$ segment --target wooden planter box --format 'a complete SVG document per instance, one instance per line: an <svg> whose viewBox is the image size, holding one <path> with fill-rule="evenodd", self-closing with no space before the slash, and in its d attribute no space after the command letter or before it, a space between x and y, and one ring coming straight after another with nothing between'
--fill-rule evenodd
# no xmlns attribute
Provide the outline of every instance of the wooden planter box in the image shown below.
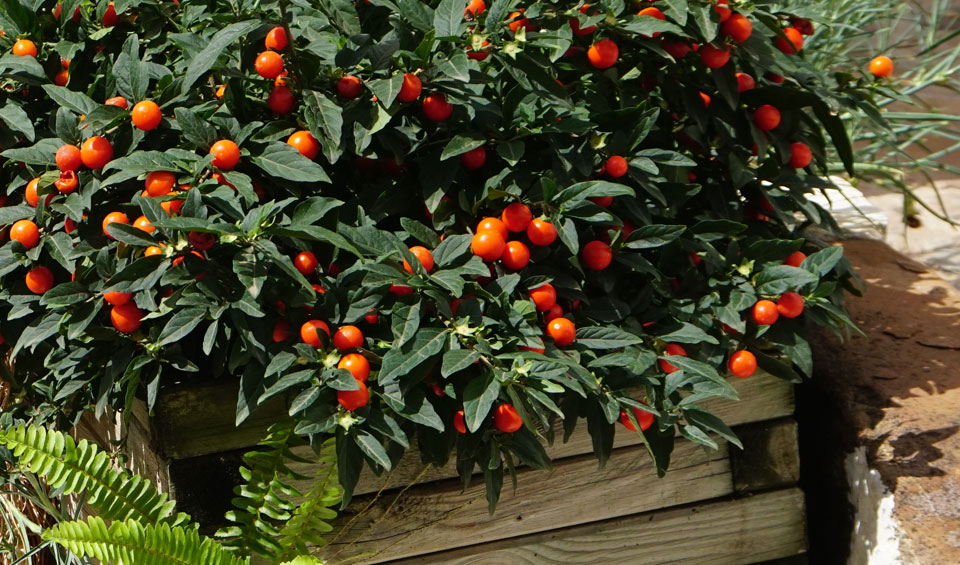
<svg viewBox="0 0 960 565"><path fill-rule="evenodd" d="M803 495L797 487L799 459L792 384L758 372L753 378L731 380L742 400L709 403L709 408L737 431L745 451L724 444L716 452L679 440L666 475L661 480L635 434L617 433L613 455L600 471L584 424L568 441L548 448L555 465L551 472L520 469L516 492L507 480L495 514L489 516L482 476L463 491L453 463L444 468L423 467L414 446L393 472L377 477L365 470L350 506L338 519L338 535L319 555L337 563L415 562L420 563L755 563L802 554L806 545ZM221 522L236 481L242 453L261 439L267 426L284 416L281 402L260 407L240 428L233 427L236 389L217 385L167 391L158 401L153 419L139 406L123 428L86 421L78 433L120 446L134 469L152 479L178 501L179 508L212 527ZM304 466L296 470L312 477L310 469Z"/></svg>

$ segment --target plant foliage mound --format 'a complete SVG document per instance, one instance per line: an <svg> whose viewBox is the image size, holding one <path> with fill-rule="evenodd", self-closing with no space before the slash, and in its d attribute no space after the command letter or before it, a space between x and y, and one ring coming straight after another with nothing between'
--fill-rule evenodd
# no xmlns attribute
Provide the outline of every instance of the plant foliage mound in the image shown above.
<svg viewBox="0 0 960 565"><path fill-rule="evenodd" d="M677 434L706 446L737 438L703 403L737 396L728 376L747 378L758 368L794 382L812 371L804 324L849 327L839 296L851 277L839 248L822 246L805 228L835 228L828 213L805 196L832 183L822 174L831 159L852 167L850 145L839 115L847 108L870 108L875 78L857 71L824 75L805 62L804 37L815 25L785 6L678 0L649 3L484 0L161 1L0 0L0 183L6 195L0 214L0 326L16 403L2 415L5 428L17 419L72 421L87 409L123 408L140 396L151 406L167 384L218 378L238 382L236 421L241 423L269 397L286 397L296 433L317 445L334 435L345 505L365 463L378 473L390 469L415 438L424 462L443 463L454 453L463 478L482 469L493 507L507 471L520 463L542 468L551 464L542 444L585 424L601 463L609 456L615 434L637 434L663 472ZM167 535L130 529L131 540Z"/></svg>

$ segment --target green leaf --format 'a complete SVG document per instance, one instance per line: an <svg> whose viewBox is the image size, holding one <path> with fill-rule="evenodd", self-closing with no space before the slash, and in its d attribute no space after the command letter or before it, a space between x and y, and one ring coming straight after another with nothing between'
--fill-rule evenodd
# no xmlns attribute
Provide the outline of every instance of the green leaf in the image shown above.
<svg viewBox="0 0 960 565"><path fill-rule="evenodd" d="M35 130L28 114L19 106L8 100L6 104L0 109L0 119L13 131L19 132L23 134L27 141L33 142L35 138Z"/></svg>
<svg viewBox="0 0 960 565"><path fill-rule="evenodd" d="M839 246L831 246L820 250L807 257L803 262L800 267L819 277L826 275L834 268L841 259L843 255L843 249Z"/></svg>
<svg viewBox="0 0 960 565"><path fill-rule="evenodd" d="M684 343L691 344L708 343L716 345L719 343L716 338L708 334L700 328L689 323L684 322L681 328L668 334L660 336L660 339L668 343Z"/></svg>
<svg viewBox="0 0 960 565"><path fill-rule="evenodd" d="M40 302L42 306L58 307L65 306L85 301L92 296L85 286L78 283L71 282L58 285L48 291L42 295Z"/></svg>
<svg viewBox="0 0 960 565"><path fill-rule="evenodd" d="M553 204L558 206L563 205L568 208L572 207L577 204L588 198L604 196L635 196L635 191L630 187L626 185L605 181L587 181L572 185L558 193L553 199Z"/></svg>
<svg viewBox="0 0 960 565"><path fill-rule="evenodd" d="M484 376L473 378L467 385L463 395L464 416L466 425L470 432L476 432L486 418L499 395L501 385L493 372L487 372Z"/></svg>
<svg viewBox="0 0 960 565"><path fill-rule="evenodd" d="M149 233L128 224L114 222L108 225L106 229L108 234L118 241L131 245L146 246L155 245L157 242Z"/></svg>
<svg viewBox="0 0 960 565"><path fill-rule="evenodd" d="M467 0L442 0L435 10L433 17L433 22L436 38L455 37L460 35L459 30L467 4Z"/></svg>
<svg viewBox="0 0 960 565"><path fill-rule="evenodd" d="M314 91L303 91L303 105L305 113L305 118L310 132L322 146L324 154L331 163L337 162L341 153L341 142L343 123L342 108L321 93Z"/></svg>
<svg viewBox="0 0 960 565"><path fill-rule="evenodd" d="M376 79L368 82L367 85L383 106L388 107L392 105L402 87L404 76L399 73L392 76L388 79Z"/></svg>
<svg viewBox="0 0 960 565"><path fill-rule="evenodd" d="M460 349L458 350L450 350L444 353L441 368L441 376L446 378L471 366L480 359L480 354L476 351L472 349Z"/></svg>
<svg viewBox="0 0 960 565"><path fill-rule="evenodd" d="M576 343L585 347L592 349L614 349L642 343L642 339L635 335L615 327L608 326L604 327L595 326L597 327L588 327L578 328L576 334Z"/></svg>
<svg viewBox="0 0 960 565"><path fill-rule="evenodd" d="M437 328L421 328L417 333L413 341L403 348L397 348L391 349L384 358L382 367L377 380L383 384L390 383L399 376L407 374L421 364L442 351L448 337L448 331Z"/></svg>
<svg viewBox="0 0 960 565"><path fill-rule="evenodd" d="M246 21L231 24L216 32L201 52L195 55L190 61L181 84L181 94L186 95L191 92L196 81L213 67L225 48L244 35L261 25L261 21Z"/></svg>
<svg viewBox="0 0 960 565"><path fill-rule="evenodd" d="M446 144L441 155L440 159L445 160L450 158L467 152L485 144L485 140L472 138L467 136L457 135Z"/></svg>
<svg viewBox="0 0 960 565"><path fill-rule="evenodd" d="M216 141L216 131L214 127L206 121L200 119L191 109L184 107L177 107L174 112L177 123L185 138L200 149L204 150L212 146Z"/></svg>
<svg viewBox="0 0 960 565"><path fill-rule="evenodd" d="M206 317L207 309L200 307L191 307L175 312L162 330L158 339L157 345L161 346L176 342L184 338L198 326Z"/></svg>
<svg viewBox="0 0 960 565"><path fill-rule="evenodd" d="M300 153L294 148L282 142L276 142L267 146L261 154L253 157L252 162L269 175L294 182L322 182L327 183L331 182L323 168Z"/></svg>
<svg viewBox="0 0 960 565"><path fill-rule="evenodd" d="M392 331L395 340L393 346L397 348L401 347L407 343L413 338L420 326L421 316L421 302L418 301L412 305L400 305L394 309L391 319Z"/></svg>
<svg viewBox="0 0 960 565"><path fill-rule="evenodd" d="M660 247L678 239L686 230L686 226L680 225L664 225L656 224L654 225L642 226L634 230L626 239L625 247L632 249L647 249Z"/></svg>
<svg viewBox="0 0 960 565"><path fill-rule="evenodd" d="M139 101L145 98L147 92L149 79L146 66L140 59L139 53L140 49L138 34L129 34L126 40L113 68L113 74L119 91L127 98L134 101Z"/></svg>
<svg viewBox="0 0 960 565"><path fill-rule="evenodd" d="M22 162L26 164L50 167L55 166L55 153L62 143L59 139L49 138L45 138L40 140L32 146L25 148L17 148L4 150L0 155L13 162Z"/></svg>
<svg viewBox="0 0 960 565"><path fill-rule="evenodd" d="M389 456L379 440L378 440L366 431L359 430L357 434L356 440L362 451L371 459L384 469L389 471L392 466Z"/></svg>
<svg viewBox="0 0 960 565"><path fill-rule="evenodd" d="M766 295L778 295L788 291L795 290L807 284L816 283L819 279L808 270L787 265L774 265L766 268L756 276L754 282L758 293Z"/></svg>

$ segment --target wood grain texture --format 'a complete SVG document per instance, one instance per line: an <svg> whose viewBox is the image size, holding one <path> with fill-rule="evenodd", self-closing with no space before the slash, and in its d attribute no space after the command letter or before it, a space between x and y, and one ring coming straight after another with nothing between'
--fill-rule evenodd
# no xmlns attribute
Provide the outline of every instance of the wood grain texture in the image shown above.
<svg viewBox="0 0 960 565"><path fill-rule="evenodd" d="M154 423L155 435L161 454L171 459L180 459L253 446L264 436L267 426L286 417L285 399L276 396L257 409L239 428L235 426L237 383L230 383L189 387L162 391L156 407ZM740 395L741 401L721 400L704 403L704 407L710 409L730 425L766 420L793 413L793 390L791 384L770 375L759 372L749 379L729 379ZM584 453L575 447L571 453Z"/></svg>
<svg viewBox="0 0 960 565"><path fill-rule="evenodd" d="M111 453L119 465L151 480L158 489L174 497L174 487L169 474L169 461L161 455L154 441L150 418L143 402L135 401L131 411L125 419L122 414L112 412L104 415L98 420L89 413L84 414L73 431L75 439L83 438L98 444L101 449Z"/></svg>
<svg viewBox="0 0 960 565"><path fill-rule="evenodd" d="M279 420L287 418L286 401L282 396L273 397L251 414L240 426L236 426L236 407L238 395L238 382L175 389L162 392L155 408L154 429L161 453L171 459L179 459L249 447L255 445L264 437L269 426Z"/></svg>
<svg viewBox="0 0 960 565"><path fill-rule="evenodd" d="M773 419L791 415L794 409L793 384L764 373L748 379L734 379L730 381L740 395L740 401L721 399L703 405L731 426L737 426L747 423ZM419 458L417 447L413 445L391 473L378 477L365 467L354 494L362 494L405 487L419 477L418 482L422 483L457 477L454 461L443 467L430 467L424 472L424 467ZM553 460L557 460L568 457L593 453L592 442L584 424L580 425L567 443L561 443L562 431L558 426L557 441L553 446L547 446L547 452ZM615 440L615 448L639 444L639 438L618 425ZM295 463L290 467L305 476L314 476L310 465ZM297 454L309 459L312 455L309 448L294 449ZM309 481L294 484L299 488L309 488Z"/></svg>
<svg viewBox="0 0 960 565"><path fill-rule="evenodd" d="M475 481L463 492L457 480L411 487L393 503L394 496L383 497L355 520L350 519L369 502L369 496L357 499L341 517L340 525L350 522L338 539L321 552L331 563L350 555L367 564L530 534L724 496L732 492L732 480L727 446L709 453L689 442L680 442L674 452L670 470L663 479L658 479L649 457L643 448L628 447L615 450L604 469L598 470L596 460L591 456L574 457L558 463L552 472L522 470L518 472L518 488L514 493L507 480L495 515L489 516L483 481Z"/></svg>
<svg viewBox="0 0 960 565"><path fill-rule="evenodd" d="M799 480L800 466L797 423L791 419L781 419L772 421L760 422L738 427L736 431L744 446L743 450L731 449L731 457L735 491L742 492L794 484Z"/></svg>
<svg viewBox="0 0 960 565"><path fill-rule="evenodd" d="M799 489L790 488L742 498L725 500L642 514L480 545L392 562L397 565L429 564L466 565L568 565L606 563L628 563L634 565L672 564L725 565L753 563L797 555L806 549L803 496Z"/></svg>

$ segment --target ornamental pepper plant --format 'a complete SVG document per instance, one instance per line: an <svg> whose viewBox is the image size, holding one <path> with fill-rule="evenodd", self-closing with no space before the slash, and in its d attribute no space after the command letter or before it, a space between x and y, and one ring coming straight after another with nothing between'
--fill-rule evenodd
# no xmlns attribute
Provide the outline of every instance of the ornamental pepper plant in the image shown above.
<svg viewBox="0 0 960 565"><path fill-rule="evenodd" d="M345 504L365 463L378 473L391 468L415 438L424 461L441 464L454 455L464 478L481 469L495 505L507 468L550 466L544 445L585 426L602 465L617 434L638 434L662 473L677 435L711 448L737 437L703 406L708 399L737 397L729 381L764 371L796 382L813 370L804 328L812 323L839 331L852 326L842 308L841 289L854 287L840 248L824 245L807 228L836 229L829 213L805 196L832 183L823 173L827 161L841 161L852 175L852 152L840 115L846 107L866 108L889 66L826 75L805 63L804 41L815 25L792 16L787 4L666 0L653 3L485 0L157 1L1 0L0 5L0 228L0 329L13 401L1 418L5 427L18 420L73 422L86 410L125 409L138 397L152 407L166 386L215 379L237 383L237 424L271 397L285 397L297 433L318 443L335 436Z"/></svg>

